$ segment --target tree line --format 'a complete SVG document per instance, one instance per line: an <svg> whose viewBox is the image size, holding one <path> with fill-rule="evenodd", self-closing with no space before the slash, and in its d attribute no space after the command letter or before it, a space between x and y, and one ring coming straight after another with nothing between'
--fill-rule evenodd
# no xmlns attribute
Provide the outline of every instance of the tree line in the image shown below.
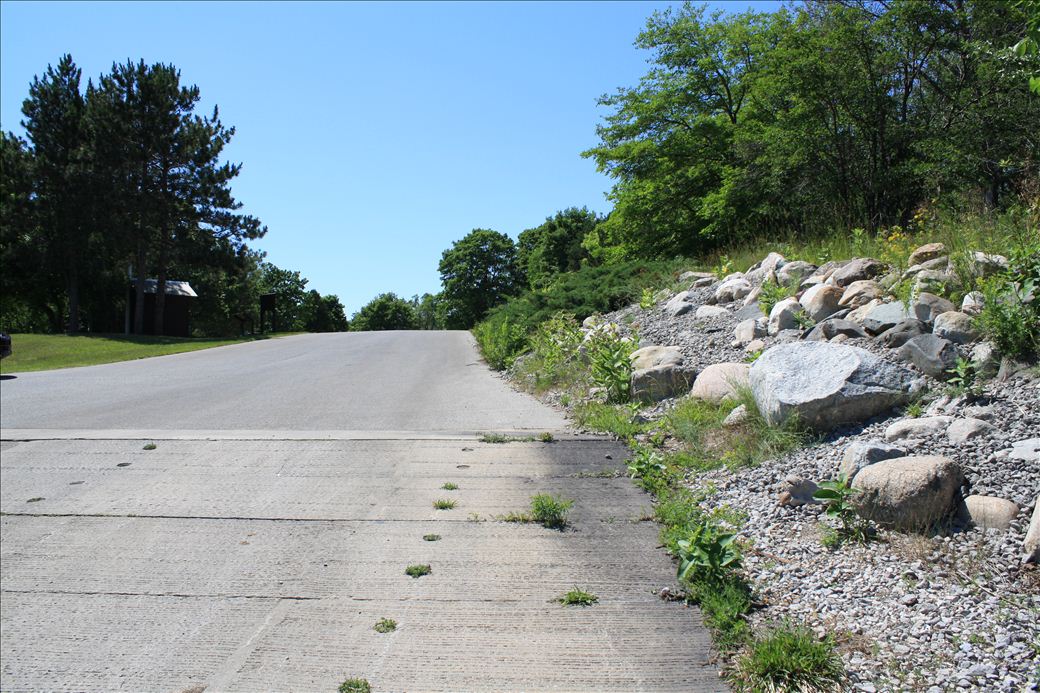
<svg viewBox="0 0 1040 693"><path fill-rule="evenodd" d="M231 335L255 324L260 293L279 292L278 329L326 331L347 329L343 307L336 296L305 290L307 279L264 261L264 254L247 245L268 232L258 218L243 213L230 185L242 166L222 161L222 153L236 131L222 122L216 106L211 114L198 115L199 88L183 84L174 65L128 61L82 86L82 72L68 54L33 80L22 108L26 140L7 132L0 133L0 310L5 331L122 332L127 301L134 305L132 333L163 332L167 281L187 279L199 295L192 308L194 334ZM128 296L128 276L157 279L152 325L145 325L145 281L136 281L132 296Z"/></svg>

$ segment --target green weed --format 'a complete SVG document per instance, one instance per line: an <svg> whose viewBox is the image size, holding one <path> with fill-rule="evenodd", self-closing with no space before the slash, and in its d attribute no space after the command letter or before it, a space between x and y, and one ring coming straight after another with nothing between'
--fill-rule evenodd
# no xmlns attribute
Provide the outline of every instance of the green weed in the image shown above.
<svg viewBox="0 0 1040 693"><path fill-rule="evenodd" d="M764 636L755 638L746 651L736 662L733 681L738 691L818 691L839 690L845 679L844 669L832 638L828 636L821 641L807 628L783 624Z"/></svg>
<svg viewBox="0 0 1040 693"><path fill-rule="evenodd" d="M563 529L567 524L567 516L573 504L573 500L560 498L547 494L537 494L531 498L531 516L534 521L548 528L555 529Z"/></svg>
<svg viewBox="0 0 1040 693"><path fill-rule="evenodd" d="M341 683L337 690L340 693L371 693L371 686L367 680L359 678L351 678Z"/></svg>
<svg viewBox="0 0 1040 693"><path fill-rule="evenodd" d="M394 619L382 618L372 627L378 632L383 634L395 631L397 627L397 623Z"/></svg>
<svg viewBox="0 0 1040 693"><path fill-rule="evenodd" d="M458 485L452 482L445 482L441 487L442 490L456 490L459 488Z"/></svg>
<svg viewBox="0 0 1040 693"><path fill-rule="evenodd" d="M583 590L576 586L561 597L555 600L566 606L580 606L585 607L593 605L598 601L598 597L594 594Z"/></svg>
<svg viewBox="0 0 1040 693"><path fill-rule="evenodd" d="M441 535L437 534L427 534L423 536L423 541L433 542L441 540Z"/></svg>
<svg viewBox="0 0 1040 693"><path fill-rule="evenodd" d="M416 579L428 575L432 573L432 567L428 564L414 564L408 566L405 571L405 574Z"/></svg>
<svg viewBox="0 0 1040 693"><path fill-rule="evenodd" d="M587 402L574 407L573 414L576 421L580 427L597 431L607 432L622 440L629 440L638 434L646 432L649 428L648 424L636 420L637 413L633 409L626 406Z"/></svg>
<svg viewBox="0 0 1040 693"><path fill-rule="evenodd" d="M456 508L457 502L449 499L439 499L433 502L433 507L438 510L448 510Z"/></svg>
<svg viewBox="0 0 1040 693"><path fill-rule="evenodd" d="M152 443L147 443L149 444L144 445L142 449L147 451L154 450L157 448L156 444Z"/></svg>
<svg viewBox="0 0 1040 693"><path fill-rule="evenodd" d="M841 524L838 534L839 540L838 544L846 540L861 543L867 543L872 535L872 529L869 524L858 515L856 505L854 501L857 491L852 488L845 476L841 475L837 480L821 482L817 491L813 493L813 498L823 503L825 512L828 516L837 519ZM822 540L834 544L834 540L830 538L825 534Z"/></svg>

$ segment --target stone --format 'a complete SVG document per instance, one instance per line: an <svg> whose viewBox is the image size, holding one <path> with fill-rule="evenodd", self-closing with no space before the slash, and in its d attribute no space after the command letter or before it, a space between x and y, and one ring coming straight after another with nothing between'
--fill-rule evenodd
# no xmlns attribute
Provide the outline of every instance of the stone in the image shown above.
<svg viewBox="0 0 1040 693"><path fill-rule="evenodd" d="M957 344L966 344L975 341L979 338L979 332L973 327L973 318L965 313L951 310L940 314L935 318L932 332L936 335L949 340Z"/></svg>
<svg viewBox="0 0 1040 693"><path fill-rule="evenodd" d="M750 353L760 352L764 350L766 346L765 342L760 339L756 339L749 343L745 347L745 352Z"/></svg>
<svg viewBox="0 0 1040 693"><path fill-rule="evenodd" d="M847 338L864 338L868 337L867 333L857 324L847 320L831 318L823 321L808 330L803 339L811 341L824 341L831 340L841 335Z"/></svg>
<svg viewBox="0 0 1040 693"><path fill-rule="evenodd" d="M641 370L666 365L681 365L684 359L680 349L675 346L648 345L637 350L629 356L634 370Z"/></svg>
<svg viewBox="0 0 1040 693"><path fill-rule="evenodd" d="M800 283L803 277L809 277L816 269L816 265L803 261L791 261L785 263L777 272L777 278L780 285L789 286L792 282L797 281Z"/></svg>
<svg viewBox="0 0 1040 693"><path fill-rule="evenodd" d="M678 277L678 281L682 283L688 282L692 282L703 279L709 279L714 281L715 275L709 272L692 271L688 271L683 273Z"/></svg>
<svg viewBox="0 0 1040 693"><path fill-rule="evenodd" d="M809 317L818 322L840 310L839 302L845 290L835 286L824 284L819 284L805 291L799 302Z"/></svg>
<svg viewBox="0 0 1040 693"><path fill-rule="evenodd" d="M877 335L912 317L904 305L900 302L890 302L876 306L866 313L861 322L862 326L870 334Z"/></svg>
<svg viewBox="0 0 1040 693"><path fill-rule="evenodd" d="M756 319L750 318L739 323L734 329L734 334L735 340L742 344L747 344L759 337L767 336L766 326L761 323Z"/></svg>
<svg viewBox="0 0 1040 693"><path fill-rule="evenodd" d="M742 404L733 409L722 422L722 426L730 428L740 426L748 420L750 414L746 405Z"/></svg>
<svg viewBox="0 0 1040 693"><path fill-rule="evenodd" d="M722 316L729 315L729 311L727 309L720 306L710 305L703 305L696 309L695 318L706 319L714 318Z"/></svg>
<svg viewBox="0 0 1040 693"><path fill-rule="evenodd" d="M884 304L883 299L872 299L867 303L852 310L846 317L848 320L862 324L863 320L868 313L876 307Z"/></svg>
<svg viewBox="0 0 1040 693"><path fill-rule="evenodd" d="M697 377L690 392L690 397L716 402L720 402L728 398L733 399L737 398L737 389L748 385L748 374L750 366L744 363L720 363L707 366Z"/></svg>
<svg viewBox="0 0 1040 693"><path fill-rule="evenodd" d="M879 342L889 348L897 348L902 346L908 341L913 338L924 334L928 334L927 326L922 321L911 318L900 323L880 334L877 338Z"/></svg>
<svg viewBox="0 0 1040 693"><path fill-rule="evenodd" d="M969 495L964 500L964 511L965 519L977 528L1006 531L1019 512L1019 508L1015 503L998 497L979 495Z"/></svg>
<svg viewBox="0 0 1040 693"><path fill-rule="evenodd" d="M860 280L852 283L845 288L839 303L841 307L857 308L868 303L872 300L882 298L883 293L877 282L870 280Z"/></svg>
<svg viewBox="0 0 1040 693"><path fill-rule="evenodd" d="M915 275L914 293L929 292L939 291L940 293L950 285L956 283L955 275L943 270L922 270Z"/></svg>
<svg viewBox="0 0 1040 693"><path fill-rule="evenodd" d="M982 310L985 304L984 294L978 291L967 292L962 300L961 307L961 312L971 315L978 315Z"/></svg>
<svg viewBox="0 0 1040 693"><path fill-rule="evenodd" d="M585 318L582 323L582 328L591 330L604 322L603 317L597 314L593 314Z"/></svg>
<svg viewBox="0 0 1040 693"><path fill-rule="evenodd" d="M978 251L970 253L968 259L971 270L976 276L985 277L1007 270L1009 265L1006 257L996 254L988 254Z"/></svg>
<svg viewBox="0 0 1040 693"><path fill-rule="evenodd" d="M947 436L950 442L954 444L961 444L978 437L986 435L991 435L999 431L991 424L983 420L975 418L965 418L954 421L947 430Z"/></svg>
<svg viewBox="0 0 1040 693"><path fill-rule="evenodd" d="M1040 496L1038 496L1034 506L1026 536L1023 543L1023 563L1040 563Z"/></svg>
<svg viewBox="0 0 1040 693"><path fill-rule="evenodd" d="M910 309L914 317L926 323L931 323L939 315L946 312L956 310L956 308L952 302L940 296L927 292L920 292Z"/></svg>
<svg viewBox="0 0 1040 693"><path fill-rule="evenodd" d="M750 293L745 296L742 302L742 306L745 307L757 303L762 291L761 286L755 286Z"/></svg>
<svg viewBox="0 0 1040 693"><path fill-rule="evenodd" d="M797 314L803 312L800 304L798 300L794 298L788 298L780 301L775 304L770 312L768 326L768 335L775 335L783 330L799 328L799 324L796 317Z"/></svg>
<svg viewBox="0 0 1040 693"><path fill-rule="evenodd" d="M769 423L779 424L796 415L803 424L824 432L841 424L862 421L909 400L916 390L913 374L904 368L891 364L861 348L824 342L797 342L776 346L766 351L751 365L749 381L758 408Z"/></svg>
<svg viewBox="0 0 1040 693"><path fill-rule="evenodd" d="M779 500L779 505L786 505L794 507L799 507L804 505L817 503L813 496L819 488L815 482L793 475L788 475L785 479L785 485Z"/></svg>
<svg viewBox="0 0 1040 693"><path fill-rule="evenodd" d="M940 456L910 456L884 460L865 467L854 478L852 485L859 491L858 502L859 511L862 516L881 525L903 530L927 530L954 511L964 479L961 469L952 459Z"/></svg>
<svg viewBox="0 0 1040 693"><path fill-rule="evenodd" d="M908 259L908 265L917 265L942 256L946 254L946 246L942 243L929 243L919 247L912 252Z"/></svg>
<svg viewBox="0 0 1040 693"><path fill-rule="evenodd" d="M887 268L885 264L872 258L856 258L834 271L828 280L838 287L844 288L857 281L871 279L884 273Z"/></svg>
<svg viewBox="0 0 1040 693"><path fill-rule="evenodd" d="M839 472L846 479L851 480L864 467L884 460L905 456L906 452L903 448L879 441L855 441L846 448L839 466Z"/></svg>
<svg viewBox="0 0 1040 693"><path fill-rule="evenodd" d="M751 270L762 270L765 272L775 272L785 265L787 261L780 253L774 252L770 252L764 259L752 267Z"/></svg>
<svg viewBox="0 0 1040 693"><path fill-rule="evenodd" d="M722 283L715 291L714 298L717 303L729 303L743 298L752 291L752 286L749 281L742 277L736 277Z"/></svg>
<svg viewBox="0 0 1040 693"><path fill-rule="evenodd" d="M677 294L667 301L663 308L664 313L672 317L678 317L687 313L694 309L694 305L692 302L692 297L689 291L684 291Z"/></svg>
<svg viewBox="0 0 1040 693"><path fill-rule="evenodd" d="M900 348L899 355L901 359L914 365L924 374L937 379L947 379L950 375L949 370L955 367L958 356L955 346L949 341L932 334L925 334L910 339Z"/></svg>
<svg viewBox="0 0 1040 693"><path fill-rule="evenodd" d="M1033 438L1014 442L1008 456L1010 459L1028 462L1040 462L1040 438Z"/></svg>
<svg viewBox="0 0 1040 693"><path fill-rule="evenodd" d="M954 419L950 416L943 415L927 417L902 419L891 424L885 429L885 439L890 442L907 439L914 439L936 434L946 429Z"/></svg>
<svg viewBox="0 0 1040 693"><path fill-rule="evenodd" d="M683 392L689 387L689 374L684 371L677 364L666 364L644 369L636 370L631 374L631 390L633 398L640 401L658 401L674 396Z"/></svg>
<svg viewBox="0 0 1040 693"><path fill-rule="evenodd" d="M662 289L653 294L653 301L655 305L663 301L665 301L671 297L671 291L668 289Z"/></svg>
<svg viewBox="0 0 1040 693"><path fill-rule="evenodd" d="M734 319L741 321L751 318L762 318L766 317L757 302L743 307L734 314Z"/></svg>
<svg viewBox="0 0 1040 693"><path fill-rule="evenodd" d="M975 368L977 375L987 379L995 377L999 370L1001 363L1001 357L995 345L990 342L979 342L973 346L971 353L971 360Z"/></svg>

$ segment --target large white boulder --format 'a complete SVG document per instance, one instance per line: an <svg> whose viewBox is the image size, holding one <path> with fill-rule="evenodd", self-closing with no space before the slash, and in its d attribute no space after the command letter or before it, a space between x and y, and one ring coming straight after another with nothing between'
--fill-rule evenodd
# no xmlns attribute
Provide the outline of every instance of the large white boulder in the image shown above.
<svg viewBox="0 0 1040 693"><path fill-rule="evenodd" d="M641 370L666 365L681 365L683 361L683 356L679 348L675 346L650 345L641 348L632 353L630 359L634 370Z"/></svg>
<svg viewBox="0 0 1040 693"><path fill-rule="evenodd" d="M743 298L752 291L752 285L748 280L741 276L724 281L715 291L714 298L717 303L729 303Z"/></svg>
<svg viewBox="0 0 1040 693"><path fill-rule="evenodd" d="M692 301L692 297L690 291L683 291L674 296L664 305L663 310L666 314L672 317L678 317L693 310L695 306Z"/></svg>
<svg viewBox="0 0 1040 693"><path fill-rule="evenodd" d="M832 285L818 284L805 291L799 300L800 305L814 322L818 322L835 313L840 309L839 303L844 293L843 289Z"/></svg>
<svg viewBox="0 0 1040 693"><path fill-rule="evenodd" d="M791 329L797 329L799 324L796 316L800 313L804 312L798 300L794 298L786 298L776 303L773 307L770 312L768 323L768 335L775 335L784 330Z"/></svg>
<svg viewBox="0 0 1040 693"><path fill-rule="evenodd" d="M967 344L978 339L980 335L973 325L973 318L965 313L951 310L940 314L934 319L933 334L946 339L957 344Z"/></svg>
<svg viewBox="0 0 1040 693"><path fill-rule="evenodd" d="M1017 516L1020 509L1015 503L998 497L979 495L970 495L964 499L967 520L973 525L985 529L994 529L1003 531L1009 528L1011 523Z"/></svg>
<svg viewBox="0 0 1040 693"><path fill-rule="evenodd" d="M854 477L851 485L859 491L858 502L861 515L882 525L907 530L926 530L956 510L960 489L964 481L963 472L954 460L940 456L915 456L884 460L865 467Z"/></svg>
<svg viewBox="0 0 1040 693"><path fill-rule="evenodd" d="M915 380L911 371L889 363L861 348L826 342L798 342L774 346L753 363L749 373L749 383L762 416L775 425L795 416L805 424L819 430L828 430L841 424L862 421L910 399Z"/></svg>

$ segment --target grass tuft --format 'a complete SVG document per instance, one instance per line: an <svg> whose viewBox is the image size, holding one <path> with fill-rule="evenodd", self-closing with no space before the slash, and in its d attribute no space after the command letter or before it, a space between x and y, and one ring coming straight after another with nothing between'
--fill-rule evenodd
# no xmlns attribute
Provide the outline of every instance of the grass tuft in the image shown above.
<svg viewBox="0 0 1040 693"><path fill-rule="evenodd" d="M371 693L371 686L366 679L356 678L351 678L341 683L337 689L338 693Z"/></svg>
<svg viewBox="0 0 1040 693"><path fill-rule="evenodd" d="M550 529L563 529L567 524L567 516L570 509L573 505L573 500L560 498L547 494L537 494L531 498L531 516L534 521Z"/></svg>
<svg viewBox="0 0 1040 693"><path fill-rule="evenodd" d="M414 564L407 567L405 571L405 574L417 579L421 577L432 573L432 567L428 564Z"/></svg>
<svg viewBox="0 0 1040 693"><path fill-rule="evenodd" d="M441 535L437 534L427 534L423 536L423 541L433 542L441 540Z"/></svg>
<svg viewBox="0 0 1040 693"><path fill-rule="evenodd" d="M145 445L144 445L142 449L147 451L154 450L158 447L155 443L149 443Z"/></svg>
<svg viewBox="0 0 1040 693"><path fill-rule="evenodd" d="M588 607L598 602L598 597L594 594L583 590L575 586L574 588L556 600L560 603L566 606L577 606Z"/></svg>
<svg viewBox="0 0 1040 693"><path fill-rule="evenodd" d="M446 499L439 499L433 502L434 508L440 510L447 510L454 509L458 503L454 500Z"/></svg>
<svg viewBox="0 0 1040 693"><path fill-rule="evenodd" d="M736 662L733 681L739 691L824 691L839 690L846 677L840 657L836 652L833 639L829 636L819 641L808 628L782 624L764 636L755 638Z"/></svg>
<svg viewBox="0 0 1040 693"><path fill-rule="evenodd" d="M445 482L441 487L441 489L446 490L456 490L459 488L458 485L452 482Z"/></svg>
<svg viewBox="0 0 1040 693"><path fill-rule="evenodd" d="M381 618L373 627L375 631L383 634L395 631L397 627L397 621L389 618Z"/></svg>

